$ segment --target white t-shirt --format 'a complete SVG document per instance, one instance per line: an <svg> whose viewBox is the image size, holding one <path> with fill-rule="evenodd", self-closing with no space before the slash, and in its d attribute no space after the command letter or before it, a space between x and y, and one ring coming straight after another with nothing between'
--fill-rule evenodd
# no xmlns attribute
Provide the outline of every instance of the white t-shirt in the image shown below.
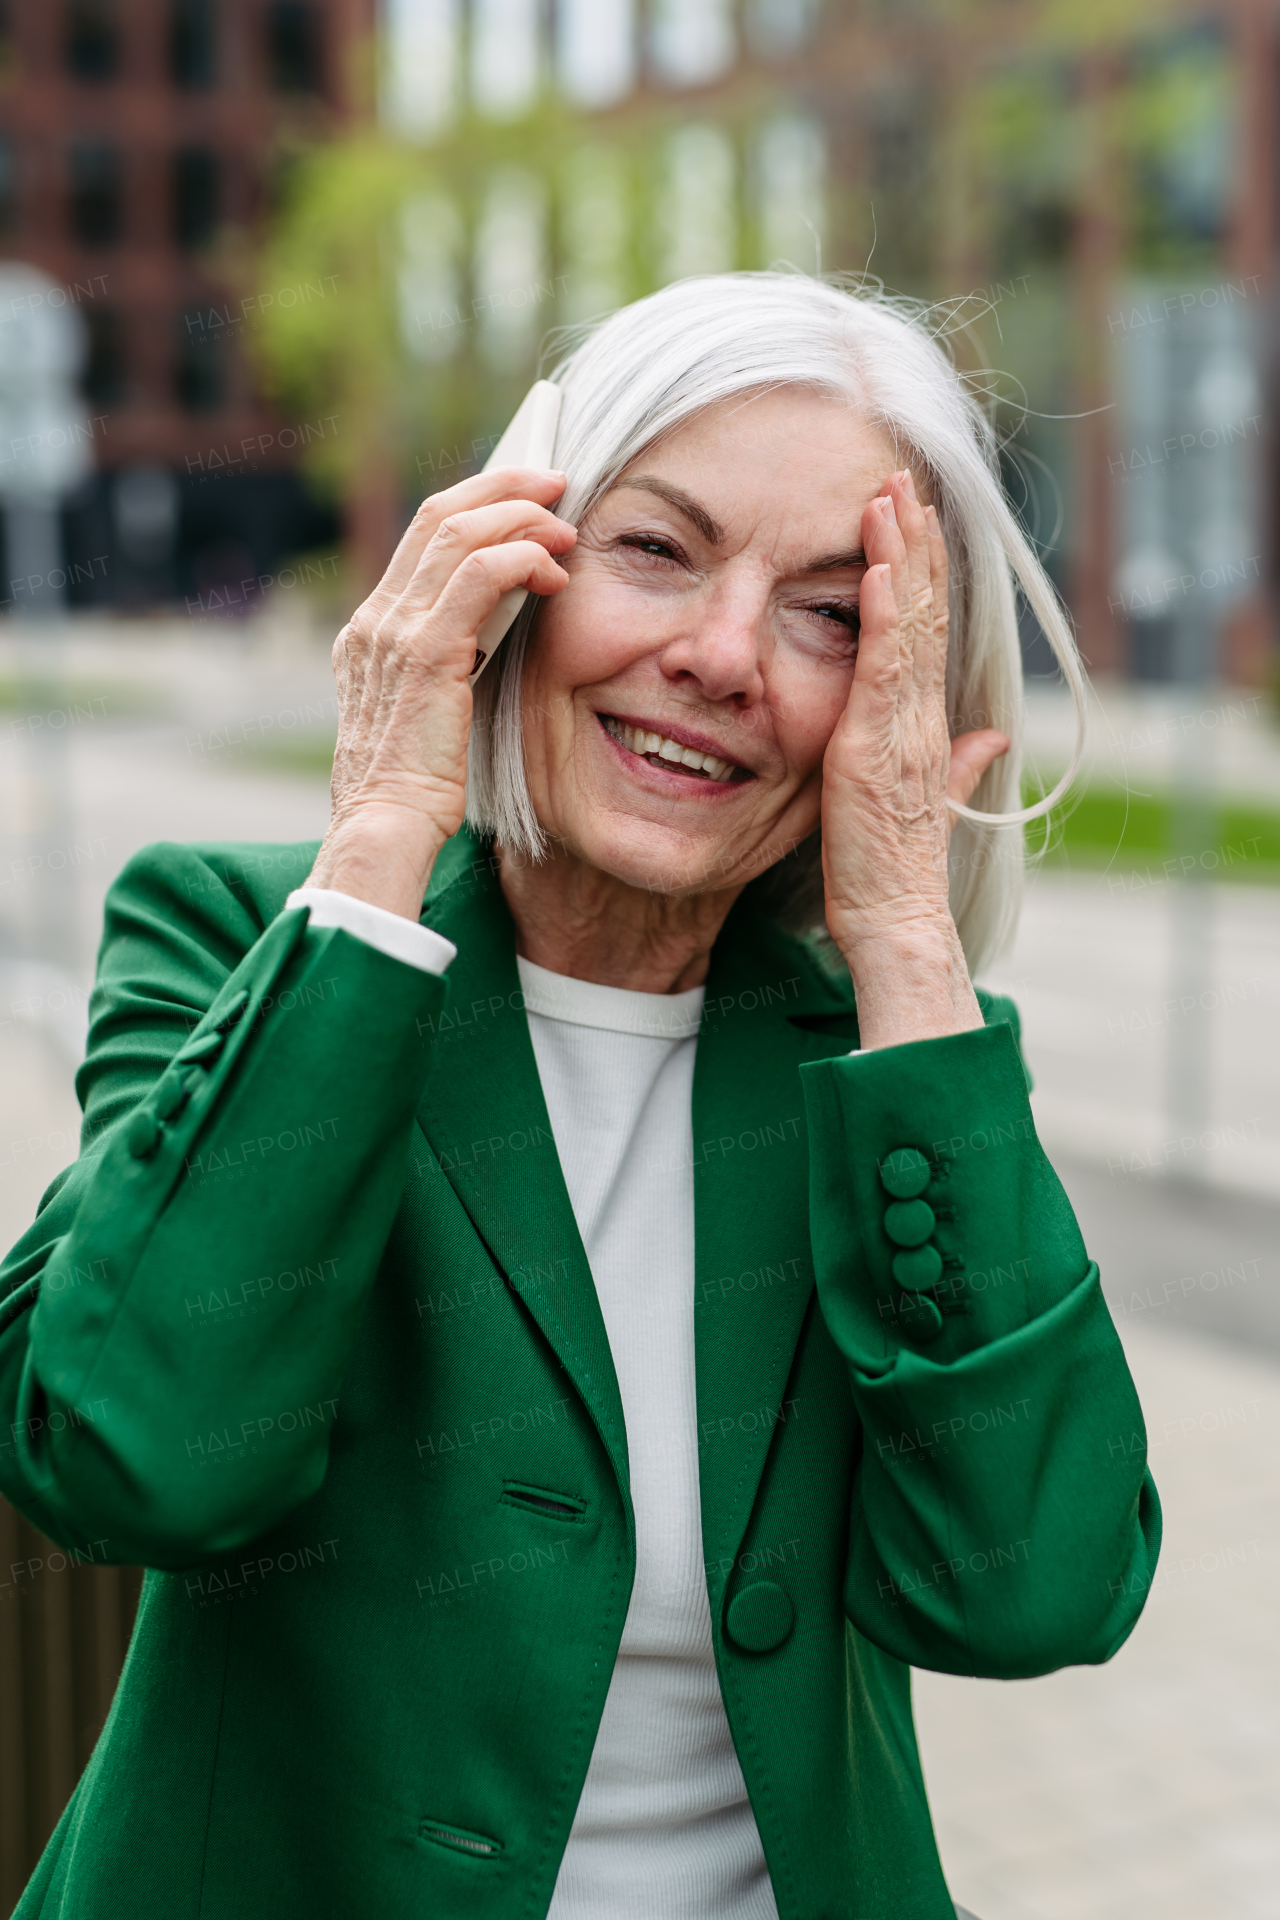
<svg viewBox="0 0 1280 1920"><path fill-rule="evenodd" d="M591 1762L547 1920L605 1920L640 1915L672 1920L777 1920L760 1840L727 1722L714 1661L701 1531L694 1352L694 1207L692 1161L692 1080L703 989L667 996L620 990L556 975L521 959L518 964L535 1056L564 1177L601 1303L624 1409L636 1530L636 1577L623 1636Z"/></svg>

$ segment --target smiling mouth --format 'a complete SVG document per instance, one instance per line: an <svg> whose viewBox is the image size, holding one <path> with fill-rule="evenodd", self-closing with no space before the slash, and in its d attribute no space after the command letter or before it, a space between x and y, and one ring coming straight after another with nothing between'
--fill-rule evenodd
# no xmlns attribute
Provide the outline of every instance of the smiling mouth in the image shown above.
<svg viewBox="0 0 1280 1920"><path fill-rule="evenodd" d="M748 769L724 758L683 744L655 730L622 721L608 714L601 713L597 716L606 732L625 749L658 768L719 784L738 784L754 778Z"/></svg>

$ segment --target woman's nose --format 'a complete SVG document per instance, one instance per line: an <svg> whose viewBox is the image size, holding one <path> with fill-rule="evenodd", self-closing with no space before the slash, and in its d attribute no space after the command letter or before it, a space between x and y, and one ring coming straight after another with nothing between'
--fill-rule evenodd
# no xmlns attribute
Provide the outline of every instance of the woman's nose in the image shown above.
<svg viewBox="0 0 1280 1920"><path fill-rule="evenodd" d="M766 609L760 597L748 591L720 590L689 610L678 634L662 649L662 670L671 680L690 675L708 700L738 699L753 705L763 698L765 682Z"/></svg>

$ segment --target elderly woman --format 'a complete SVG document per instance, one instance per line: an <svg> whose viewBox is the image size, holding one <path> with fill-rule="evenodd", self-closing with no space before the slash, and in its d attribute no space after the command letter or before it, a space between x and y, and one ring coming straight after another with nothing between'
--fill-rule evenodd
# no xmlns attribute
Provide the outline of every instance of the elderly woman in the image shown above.
<svg viewBox="0 0 1280 1920"><path fill-rule="evenodd" d="M939 1920L951 1916L913 1734L909 1668L1012 1678L1111 1657L1135 1624L1157 1552L1158 1508L1137 1447L1107 1444L1142 1427L1134 1390L1070 1207L1035 1138L1011 1006L974 990L969 970L1008 933L1020 849L991 824L1017 807L1017 581L1078 685L1070 635L999 491L990 433L941 350L892 306L799 277L759 275L683 283L610 318L564 362L558 471L498 469L428 499L335 650L342 710L329 831L317 849L157 846L134 859L111 893L86 1065L84 1150L9 1261L1 1360L11 1434L4 1491L67 1547L150 1568L127 1666L104 1735L18 1912L70 1920L353 1920L353 1916L582 1920ZM472 698L476 635L504 592L534 596Z"/></svg>

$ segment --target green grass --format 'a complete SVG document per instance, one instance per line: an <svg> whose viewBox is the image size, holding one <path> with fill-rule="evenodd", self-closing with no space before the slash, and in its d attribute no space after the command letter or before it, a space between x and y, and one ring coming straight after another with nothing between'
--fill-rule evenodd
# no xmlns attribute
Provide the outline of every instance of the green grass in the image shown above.
<svg viewBox="0 0 1280 1920"><path fill-rule="evenodd" d="M249 764L260 769L328 779L331 772L336 741L333 736L314 736L247 748L235 757L240 765Z"/></svg>
<svg viewBox="0 0 1280 1920"><path fill-rule="evenodd" d="M13 734L65 731L67 727L105 719L147 718L163 711L163 703L153 688L132 683L47 680L0 672L0 712L20 716L8 723Z"/></svg>
<svg viewBox="0 0 1280 1920"><path fill-rule="evenodd" d="M1173 803L1170 795L1127 795L1118 789L1085 788L1070 804L1070 812L1054 814L1046 847L1043 821L1031 822L1026 832L1029 851L1042 854L1046 865L1149 871L1152 878L1165 878L1182 870L1187 860L1194 860L1196 874L1224 880L1280 882L1280 811L1258 804L1226 803L1213 810L1206 825L1187 847L1173 847ZM1027 794L1028 804L1040 795L1034 789Z"/></svg>

